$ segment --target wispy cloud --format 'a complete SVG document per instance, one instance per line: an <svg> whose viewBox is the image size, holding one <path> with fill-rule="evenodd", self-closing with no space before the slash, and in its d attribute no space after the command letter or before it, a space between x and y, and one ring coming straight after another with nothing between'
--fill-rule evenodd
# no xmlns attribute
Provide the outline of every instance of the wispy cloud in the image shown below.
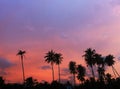
<svg viewBox="0 0 120 89"><path fill-rule="evenodd" d="M41 66L40 69L44 70L48 70L52 68L50 66L44 65L46 66Z"/></svg>
<svg viewBox="0 0 120 89"><path fill-rule="evenodd" d="M0 57L0 75L4 76L8 74L6 70L6 69L11 67L15 65L16 64L14 64L7 59L3 57Z"/></svg>

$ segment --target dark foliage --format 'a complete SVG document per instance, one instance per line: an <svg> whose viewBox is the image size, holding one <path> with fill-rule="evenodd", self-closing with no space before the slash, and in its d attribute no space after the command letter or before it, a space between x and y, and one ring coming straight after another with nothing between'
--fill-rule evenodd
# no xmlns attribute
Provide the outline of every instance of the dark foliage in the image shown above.
<svg viewBox="0 0 120 89"><path fill-rule="evenodd" d="M27 84L16 84L18 83L12 84L4 84L6 83L2 82L2 87L0 84L0 89L120 89L120 78L115 79L111 79L109 74L107 75L108 77L108 81L106 83L99 81L93 79L95 78L91 78L88 80L89 79L85 80L85 81L84 83L77 85L73 88L71 84L68 82L66 84L62 84L56 81L54 81L50 84L46 82L42 83L37 83L39 82L34 81L32 77L26 78L28 79L27 82L29 84L25 85ZM5 80L2 79L2 81L0 78L0 82Z"/></svg>
<svg viewBox="0 0 120 89"><path fill-rule="evenodd" d="M26 78L23 84L15 83L5 83L5 81L1 75L0 78L0 89L120 89L120 77L113 65L114 65L115 62L114 57L113 55L108 55L105 57L104 57L100 54L96 53L96 51L94 49L88 48L85 52L84 56L86 64L90 67L91 67L92 72L91 70L93 76L91 77L85 78L86 74L86 68L81 65L82 64L76 65L76 62L72 61L69 62L69 69L71 74L73 74L74 78L74 82L73 86L68 80L65 84L60 83L60 71L59 73L59 81L55 81L54 78L54 73L53 64L57 64L57 65L61 64L62 58L62 54L58 53L56 53L52 50L47 53L45 57L45 61L48 63L51 63L53 74L53 79L52 83L45 82L43 83L37 82L37 80L30 77ZM108 67L112 67L113 72L114 70L114 75L115 73L119 76L114 78L113 78L111 74L107 73L106 75L105 70L106 65ZM78 85L75 84L75 77L77 77L80 82L82 82ZM26 51L19 51L18 54L19 55L22 57L25 52ZM98 72L98 79L96 76L95 78L94 72ZM96 70L98 71L94 70L94 66L95 66L99 69ZM60 70L59 67L57 68ZM22 59L24 58L20 58ZM75 76L76 74L77 76Z"/></svg>

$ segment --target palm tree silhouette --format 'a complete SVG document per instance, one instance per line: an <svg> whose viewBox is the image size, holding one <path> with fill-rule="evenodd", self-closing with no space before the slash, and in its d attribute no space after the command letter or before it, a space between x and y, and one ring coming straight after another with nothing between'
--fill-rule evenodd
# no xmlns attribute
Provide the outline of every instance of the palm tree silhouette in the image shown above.
<svg viewBox="0 0 120 89"><path fill-rule="evenodd" d="M102 83L103 82L105 78L105 71L104 67L98 67L97 72L98 70L99 79Z"/></svg>
<svg viewBox="0 0 120 89"><path fill-rule="evenodd" d="M102 81L103 81L105 76L105 72L104 74L105 71L104 66L105 64L104 59L101 54L96 53L95 56L95 62L98 68L97 72L98 70L99 80Z"/></svg>
<svg viewBox="0 0 120 89"><path fill-rule="evenodd" d="M45 62L50 63L52 67L52 72L53 82L54 80L54 68L53 68L55 61L55 53L52 49L51 51L47 51L49 52L45 54L47 55L43 58L45 58Z"/></svg>
<svg viewBox="0 0 120 89"><path fill-rule="evenodd" d="M104 66L104 59L101 54L95 53L94 57L95 55L95 63L99 66Z"/></svg>
<svg viewBox="0 0 120 89"><path fill-rule="evenodd" d="M21 57L21 62L23 75L23 82L25 82L25 74L24 69L24 65L23 61L24 55L26 52L21 50L19 50L17 54L18 55Z"/></svg>
<svg viewBox="0 0 120 89"><path fill-rule="evenodd" d="M114 66L115 61L112 59L116 58L112 55L110 53L107 57L106 55L105 61L106 65L113 67L112 68L112 70L116 78L116 73L120 78L120 76L117 71L114 67L113 64Z"/></svg>
<svg viewBox="0 0 120 89"><path fill-rule="evenodd" d="M76 62L72 61L70 61L69 64L69 69L71 74L73 74L74 83L74 87L76 83L75 78L75 74L77 73L76 70Z"/></svg>
<svg viewBox="0 0 120 89"><path fill-rule="evenodd" d="M92 71L93 78L95 78L94 70L93 69L93 65L95 65L95 52L97 52L93 49L89 48L84 52L86 53L82 56L85 58L85 63L86 61L87 66L90 66Z"/></svg>
<svg viewBox="0 0 120 89"><path fill-rule="evenodd" d="M79 79L82 83L85 79L84 77L85 77L86 70L85 67L81 66L83 65L78 65L77 68L78 76L77 74L78 81Z"/></svg>
<svg viewBox="0 0 120 89"><path fill-rule="evenodd" d="M25 86L26 85L28 89L30 88L31 89L36 85L38 84L37 80L35 79L32 78L34 77L30 77L26 78Z"/></svg>
<svg viewBox="0 0 120 89"><path fill-rule="evenodd" d="M55 62L58 66L58 70L59 82L60 84L60 65L62 61L63 58L61 53L55 53Z"/></svg>
<svg viewBox="0 0 120 89"><path fill-rule="evenodd" d="M111 83L112 78L111 74L107 73L105 76L107 83Z"/></svg>

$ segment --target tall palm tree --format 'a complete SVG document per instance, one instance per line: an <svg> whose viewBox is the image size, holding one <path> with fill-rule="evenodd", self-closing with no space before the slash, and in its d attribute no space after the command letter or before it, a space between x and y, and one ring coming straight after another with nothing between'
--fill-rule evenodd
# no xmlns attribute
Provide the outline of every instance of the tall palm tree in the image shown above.
<svg viewBox="0 0 120 89"><path fill-rule="evenodd" d="M21 57L21 62L23 75L23 82L25 82L25 74L24 69L24 65L23 61L24 55L26 52L21 50L19 50L17 54L18 55Z"/></svg>
<svg viewBox="0 0 120 89"><path fill-rule="evenodd" d="M78 81L79 79L82 83L85 79L84 77L85 77L86 70L85 67L81 66L83 65L78 65L77 67L77 71L78 75L77 74Z"/></svg>
<svg viewBox="0 0 120 89"><path fill-rule="evenodd" d="M106 65L111 66L114 74L116 78L116 74L120 77L120 76L114 67L114 66L113 67L114 63L116 62L113 60L114 59L114 56L110 54L108 56L106 56L106 58L105 58L105 63L106 63ZM115 74L115 73L117 73Z"/></svg>
<svg viewBox="0 0 120 89"><path fill-rule="evenodd" d="M58 66L58 70L59 82L60 84L60 65L62 61L63 58L61 53L55 53L55 62Z"/></svg>
<svg viewBox="0 0 120 89"><path fill-rule="evenodd" d="M96 53L95 56L95 62L98 68L97 72L98 71L99 80L102 81L104 80L105 75L104 71L105 72L104 64L105 65L104 59L101 54Z"/></svg>
<svg viewBox="0 0 120 89"><path fill-rule="evenodd" d="M85 63L86 61L87 66L91 67L91 71L92 71L93 78L95 78L95 76L94 72L93 67L95 64L95 55L96 51L93 49L89 48L84 52L86 53L82 56L85 58Z"/></svg>
<svg viewBox="0 0 120 89"><path fill-rule="evenodd" d="M45 54L47 55L43 58L45 58L45 62L50 63L52 67L52 72L53 82L54 80L54 68L53 68L55 61L55 53L52 49L51 51L47 51L49 52Z"/></svg>
<svg viewBox="0 0 120 89"><path fill-rule="evenodd" d="M69 64L69 69L71 74L73 74L74 83L74 87L76 83L75 78L75 74L77 73L76 70L76 62L72 61L70 61Z"/></svg>

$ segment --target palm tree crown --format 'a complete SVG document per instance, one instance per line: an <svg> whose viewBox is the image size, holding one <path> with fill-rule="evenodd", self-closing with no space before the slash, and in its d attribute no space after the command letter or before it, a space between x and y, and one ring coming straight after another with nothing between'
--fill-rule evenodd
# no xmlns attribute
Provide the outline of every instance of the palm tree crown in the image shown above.
<svg viewBox="0 0 120 89"><path fill-rule="evenodd" d="M50 50L47 54L46 52L46 56L44 57L46 62L49 63L53 64L55 61L55 55L54 57L55 53L52 49L51 52Z"/></svg>
<svg viewBox="0 0 120 89"><path fill-rule="evenodd" d="M83 65L78 65L77 68L78 75L77 76L78 80L84 81L85 79L84 78L86 71L85 67L81 66Z"/></svg>
<svg viewBox="0 0 120 89"><path fill-rule="evenodd" d="M87 66L90 66L92 70L92 74L95 79L95 77L93 69L93 64L94 66L96 61L95 60L95 55L96 51L93 49L89 48L84 52L86 53L82 56L85 58L85 63L86 61Z"/></svg>
<svg viewBox="0 0 120 89"><path fill-rule="evenodd" d="M69 69L71 74L73 74L74 82L74 87L76 82L75 79L75 74L77 73L76 70L76 62L72 61L70 61L69 64Z"/></svg>
<svg viewBox="0 0 120 89"><path fill-rule="evenodd" d="M82 56L85 57L85 60L88 66L91 66L95 64L95 58L94 60L96 50L95 52L94 48L93 50L90 48L89 48L84 52L86 53Z"/></svg>
<svg viewBox="0 0 120 89"><path fill-rule="evenodd" d="M110 66L114 65L115 61L113 60L114 58L114 56L110 54L107 56L106 55L105 61L106 65Z"/></svg>
<svg viewBox="0 0 120 89"><path fill-rule="evenodd" d="M19 50L17 54L18 55L22 56L27 52L25 51Z"/></svg>
<svg viewBox="0 0 120 89"><path fill-rule="evenodd" d="M63 58L61 53L55 53L54 57L55 55L55 62L57 65L61 64Z"/></svg>
<svg viewBox="0 0 120 89"><path fill-rule="evenodd" d="M96 52L95 57L95 61L98 66L104 66L104 59L101 54L97 54Z"/></svg>
<svg viewBox="0 0 120 89"><path fill-rule="evenodd" d="M69 66L70 73L75 74L76 72L76 62L72 61L70 61Z"/></svg>
<svg viewBox="0 0 120 89"><path fill-rule="evenodd" d="M106 55L105 62L105 64L112 67L112 70L116 78L116 74L120 77L119 73L117 71L114 67L113 64L114 66L115 61L112 59L116 58L112 55L110 53L107 57Z"/></svg>

